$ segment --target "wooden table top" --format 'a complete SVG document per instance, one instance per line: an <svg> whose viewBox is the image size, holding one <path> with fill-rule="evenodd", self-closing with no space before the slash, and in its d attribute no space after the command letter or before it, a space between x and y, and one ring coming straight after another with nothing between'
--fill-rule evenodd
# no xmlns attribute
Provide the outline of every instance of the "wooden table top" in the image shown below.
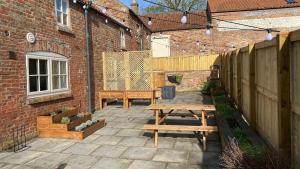
<svg viewBox="0 0 300 169"><path fill-rule="evenodd" d="M201 111L215 111L216 109L214 105L210 105L192 104L152 104L144 109L149 110L184 110Z"/></svg>

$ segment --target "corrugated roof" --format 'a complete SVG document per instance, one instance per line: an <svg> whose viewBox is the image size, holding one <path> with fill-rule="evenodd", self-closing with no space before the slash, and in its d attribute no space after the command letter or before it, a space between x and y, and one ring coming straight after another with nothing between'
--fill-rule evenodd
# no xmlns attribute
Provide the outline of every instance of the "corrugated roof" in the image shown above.
<svg viewBox="0 0 300 169"><path fill-rule="evenodd" d="M224 12L243 11L259 10L268 9L284 8L295 7L299 7L300 5L300 4L299 0L294 0L294 3L288 3L288 0L208 0L208 6L211 12L213 13Z"/></svg>
<svg viewBox="0 0 300 169"><path fill-rule="evenodd" d="M207 18L206 11L198 11L192 13L197 14L197 15L190 14L186 15L188 16L188 23L183 25L180 21L183 14L182 12L167 12L155 14L150 14L142 16L140 16L144 23L148 24L149 17L152 18L152 23L154 23L150 26L148 26L151 30L152 32L169 31L182 30L193 29L197 29L206 28L207 22ZM202 15L200 16L196 16L198 15Z"/></svg>

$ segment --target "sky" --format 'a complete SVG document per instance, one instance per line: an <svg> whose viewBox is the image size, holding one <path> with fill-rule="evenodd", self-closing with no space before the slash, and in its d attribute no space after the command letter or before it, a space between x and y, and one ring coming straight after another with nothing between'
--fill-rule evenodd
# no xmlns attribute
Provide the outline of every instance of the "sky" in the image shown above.
<svg viewBox="0 0 300 169"><path fill-rule="evenodd" d="M137 1L139 5L140 9L142 9L148 6L150 4L142 0L137 0ZM131 1L132 0L120 0L120 1L129 7L130 7Z"/></svg>

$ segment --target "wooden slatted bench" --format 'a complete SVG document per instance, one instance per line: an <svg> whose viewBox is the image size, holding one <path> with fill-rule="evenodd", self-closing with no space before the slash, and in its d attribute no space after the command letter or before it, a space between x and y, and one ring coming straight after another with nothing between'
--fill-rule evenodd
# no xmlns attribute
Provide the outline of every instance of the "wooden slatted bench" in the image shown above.
<svg viewBox="0 0 300 169"><path fill-rule="evenodd" d="M210 105L190 104L152 104L145 109L147 110L153 110L155 115L155 124L145 124L143 128L145 130L153 130L154 132L154 138L155 146L159 145L158 144L158 131L188 131L201 132L203 136L202 138L203 148L205 151L206 149L206 138L208 134L209 133L213 132L217 132L218 130L217 126L208 126L207 123L207 119L208 117L207 112L216 110L214 105ZM197 126L183 125L162 125L162 123L164 123L166 118L171 115L174 111L175 110L181 110L188 111L196 120L200 120L201 121L201 125ZM201 117L199 117L197 113L193 112L195 111L201 111ZM170 111L167 113L163 113L164 109ZM182 117L182 114L178 113L175 114Z"/></svg>
<svg viewBox="0 0 300 169"><path fill-rule="evenodd" d="M105 105L106 107L107 103L107 99L122 99L123 101L123 108L127 109L129 108L131 104L131 100L136 99L148 99L152 102L150 103L153 104L155 103L156 95L156 91L154 90L125 90L127 91L112 90L106 91L108 90L103 90L99 92L100 110L102 110Z"/></svg>
<svg viewBox="0 0 300 169"><path fill-rule="evenodd" d="M126 94L125 91L121 91L115 90L106 91L102 90L104 91L100 91L99 96L100 106L100 110L104 109L102 108L107 105L107 99L123 99L123 102L126 102L126 96L125 98ZM126 103L123 103L123 108L127 108L126 105Z"/></svg>

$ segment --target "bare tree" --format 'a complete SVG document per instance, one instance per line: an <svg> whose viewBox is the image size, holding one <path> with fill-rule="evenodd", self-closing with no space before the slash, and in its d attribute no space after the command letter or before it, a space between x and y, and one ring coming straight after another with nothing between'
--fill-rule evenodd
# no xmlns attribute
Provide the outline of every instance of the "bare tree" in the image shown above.
<svg viewBox="0 0 300 169"><path fill-rule="evenodd" d="M186 11L201 10L205 10L206 8L207 0L159 0L154 2L164 5L163 6L155 5L151 5L145 8L144 11L146 13L155 13L166 12L170 12L179 10ZM162 7L165 6L167 7Z"/></svg>

